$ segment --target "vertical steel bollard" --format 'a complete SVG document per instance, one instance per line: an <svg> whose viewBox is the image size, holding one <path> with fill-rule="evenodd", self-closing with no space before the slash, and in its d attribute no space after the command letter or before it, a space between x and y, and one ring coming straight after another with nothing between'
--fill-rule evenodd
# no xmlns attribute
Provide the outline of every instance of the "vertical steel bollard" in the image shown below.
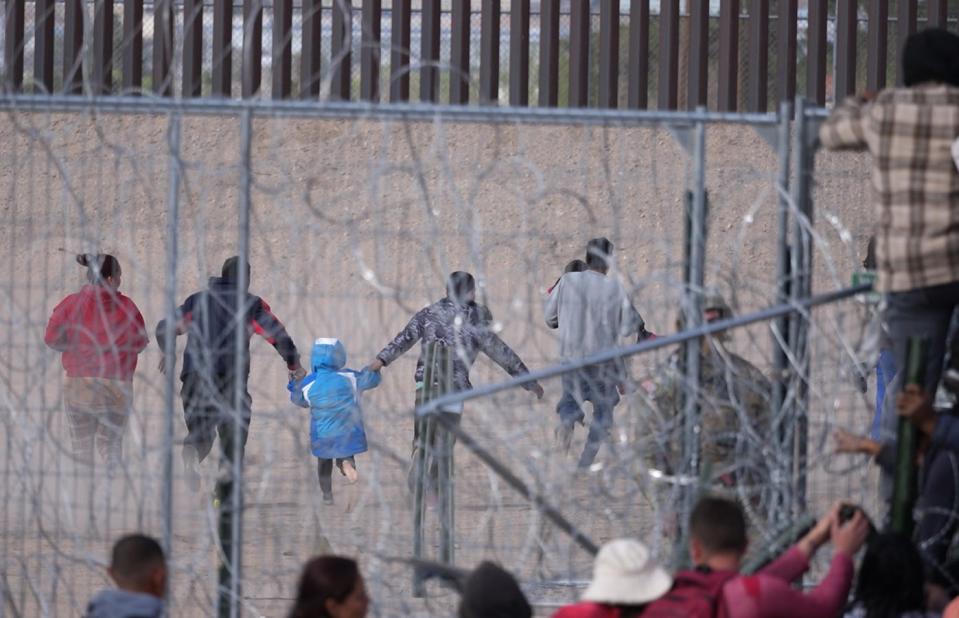
<svg viewBox="0 0 959 618"><path fill-rule="evenodd" d="M919 435L915 426L910 420L900 417L898 421L897 442L897 459L895 471L891 513L891 530L911 537L914 524L913 510L918 493L916 462ZM903 386L914 385L923 388L925 383L928 342L925 338L909 337L906 359L906 372Z"/></svg>
<svg viewBox="0 0 959 618"><path fill-rule="evenodd" d="M227 479L218 481L216 493L220 501L219 534L224 559L219 575L218 614L221 618L237 618L241 615L242 599L241 579L242 574L243 473L244 433L247 429L243 403L246 395L245 368L243 353L246 334L245 316L247 308L245 291L248 287L249 247L252 173L251 166L252 131L252 112L248 107L241 115L241 185L238 226L238 247L237 300L235 310L235 348L232 407L232 439L226 444L220 443L230 467Z"/></svg>
<svg viewBox="0 0 959 618"><path fill-rule="evenodd" d="M774 462L772 469L772 480L776 488L774 505L770 512L770 523L783 525L790 520L788 509L791 493L789 483L791 472L789 468L790 457L784 455L789 441L787 389L788 385L787 378L789 367L788 351L790 344L790 328L791 316L784 315L773 322L773 358L774 375L771 407L774 413L772 433L778 447L775 455L768 459ZM789 300L792 275L788 235L790 219L789 189L791 166L790 155L791 151L792 105L788 100L780 103L778 145L779 166L777 182L778 203L777 228L776 302L785 303Z"/></svg>
<svg viewBox="0 0 959 618"><path fill-rule="evenodd" d="M800 97L796 104L795 156L796 180L794 195L795 210L792 223L794 236L790 256L790 267L792 274L790 289L790 302L802 303L811 293L812 261L811 235L807 229L813 223L813 216L810 185L812 180L812 151L808 134L810 123L806 113L808 102ZM792 417L794 421L791 469L794 486L788 510L790 517L796 517L806 510L808 427L808 382L809 374L808 337L808 316L798 312L790 320L790 345L795 365L791 374L790 389L793 400Z"/></svg>
<svg viewBox="0 0 959 618"><path fill-rule="evenodd" d="M685 330L700 327L702 320L702 297L704 280L707 222L707 199L705 183L705 124L700 120L694 126L694 138L692 156L691 189L688 202L685 233L686 253L684 266L685 292L683 305ZM697 477L700 472L700 431L699 398L701 339L689 339L683 346L684 394L682 401L683 436L683 474L689 477ZM680 520L680 532L675 542L673 563L677 568L685 564L687 551L688 521L697 492L695 487L684 487L682 491ZM698 111L703 112L704 108L700 107Z"/></svg>

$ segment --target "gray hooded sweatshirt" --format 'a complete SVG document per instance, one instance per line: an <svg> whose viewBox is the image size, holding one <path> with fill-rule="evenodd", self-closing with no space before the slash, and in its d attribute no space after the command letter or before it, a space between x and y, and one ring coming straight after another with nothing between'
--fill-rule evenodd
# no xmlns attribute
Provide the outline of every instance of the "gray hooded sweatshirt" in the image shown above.
<svg viewBox="0 0 959 618"><path fill-rule="evenodd" d="M132 592L119 589L107 589L100 592L89 601L85 618L160 618L163 612L163 600L148 594Z"/></svg>

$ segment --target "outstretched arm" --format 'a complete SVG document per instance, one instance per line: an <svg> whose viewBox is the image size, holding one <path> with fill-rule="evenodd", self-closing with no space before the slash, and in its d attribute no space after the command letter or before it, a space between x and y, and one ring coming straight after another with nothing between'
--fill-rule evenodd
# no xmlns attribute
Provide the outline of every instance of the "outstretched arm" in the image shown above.
<svg viewBox="0 0 959 618"><path fill-rule="evenodd" d="M826 148L832 150L850 149L855 150L865 149L867 145L865 134L865 117L868 110L868 105L865 99L858 97L849 97L835 108L820 128L819 137L821 144Z"/></svg>
<svg viewBox="0 0 959 618"><path fill-rule="evenodd" d="M516 377L529 373L528 369L517 354L500 338L491 331L487 330L480 338L483 352L511 376ZM544 393L542 386L537 382L533 382L523 385L525 390L535 393L538 398L542 398Z"/></svg>
<svg viewBox="0 0 959 618"><path fill-rule="evenodd" d="M410 349L420 340L423 334L423 326L426 309L422 309L409 322L394 338L391 342L378 353L375 360L369 365L369 369L375 372L391 363Z"/></svg>
<svg viewBox="0 0 959 618"><path fill-rule="evenodd" d="M270 309L269 305L263 299L254 305L251 318L254 331L268 341L277 351L286 363L289 370L304 375L301 365L298 351L292 339L288 334L283 325Z"/></svg>
<svg viewBox="0 0 959 618"><path fill-rule="evenodd" d="M381 382L381 375L379 371L375 371L365 367L362 371L355 372L356 378L357 388L359 391L370 390L377 387Z"/></svg>

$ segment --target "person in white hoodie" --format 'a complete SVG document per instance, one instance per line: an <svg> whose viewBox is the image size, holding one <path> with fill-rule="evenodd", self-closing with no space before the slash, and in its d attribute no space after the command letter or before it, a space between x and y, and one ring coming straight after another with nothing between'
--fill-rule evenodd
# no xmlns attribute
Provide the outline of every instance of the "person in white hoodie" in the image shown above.
<svg viewBox="0 0 959 618"><path fill-rule="evenodd" d="M118 587L100 591L89 601L85 618L159 618L164 612L163 598L167 583L167 570L165 556L159 543L153 538L140 534L132 534L119 539L113 547L108 574Z"/></svg>
<svg viewBox="0 0 959 618"><path fill-rule="evenodd" d="M586 258L587 271L565 273L548 295L545 306L545 322L551 328L558 329L561 359L571 360L587 357L617 346L622 338L637 332L642 339L646 333L643 319L632 303L626 291L616 278L606 276L612 263L613 244L605 237L588 241ZM593 462L612 425L612 413L620 398L618 390L625 380L625 368L620 360L586 367L562 376L563 394L557 406L560 423L557 434L564 449L569 448L575 424L584 424L583 402L590 401L593 406L593 421L589 430L585 447L578 464L580 469L588 468Z"/></svg>

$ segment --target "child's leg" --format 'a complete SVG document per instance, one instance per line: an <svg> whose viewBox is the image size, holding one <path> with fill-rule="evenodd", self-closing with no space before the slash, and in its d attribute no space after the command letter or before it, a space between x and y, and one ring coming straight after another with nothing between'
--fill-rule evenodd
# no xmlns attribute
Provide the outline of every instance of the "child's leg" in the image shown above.
<svg viewBox="0 0 959 618"><path fill-rule="evenodd" d="M350 484L355 483L358 479L358 472L355 465L355 460L353 456L343 459L337 459L336 464L340 471L347 479Z"/></svg>
<svg viewBox="0 0 959 618"><path fill-rule="evenodd" d="M318 458L317 463L318 481L324 498L332 497L332 476L333 460Z"/></svg>

